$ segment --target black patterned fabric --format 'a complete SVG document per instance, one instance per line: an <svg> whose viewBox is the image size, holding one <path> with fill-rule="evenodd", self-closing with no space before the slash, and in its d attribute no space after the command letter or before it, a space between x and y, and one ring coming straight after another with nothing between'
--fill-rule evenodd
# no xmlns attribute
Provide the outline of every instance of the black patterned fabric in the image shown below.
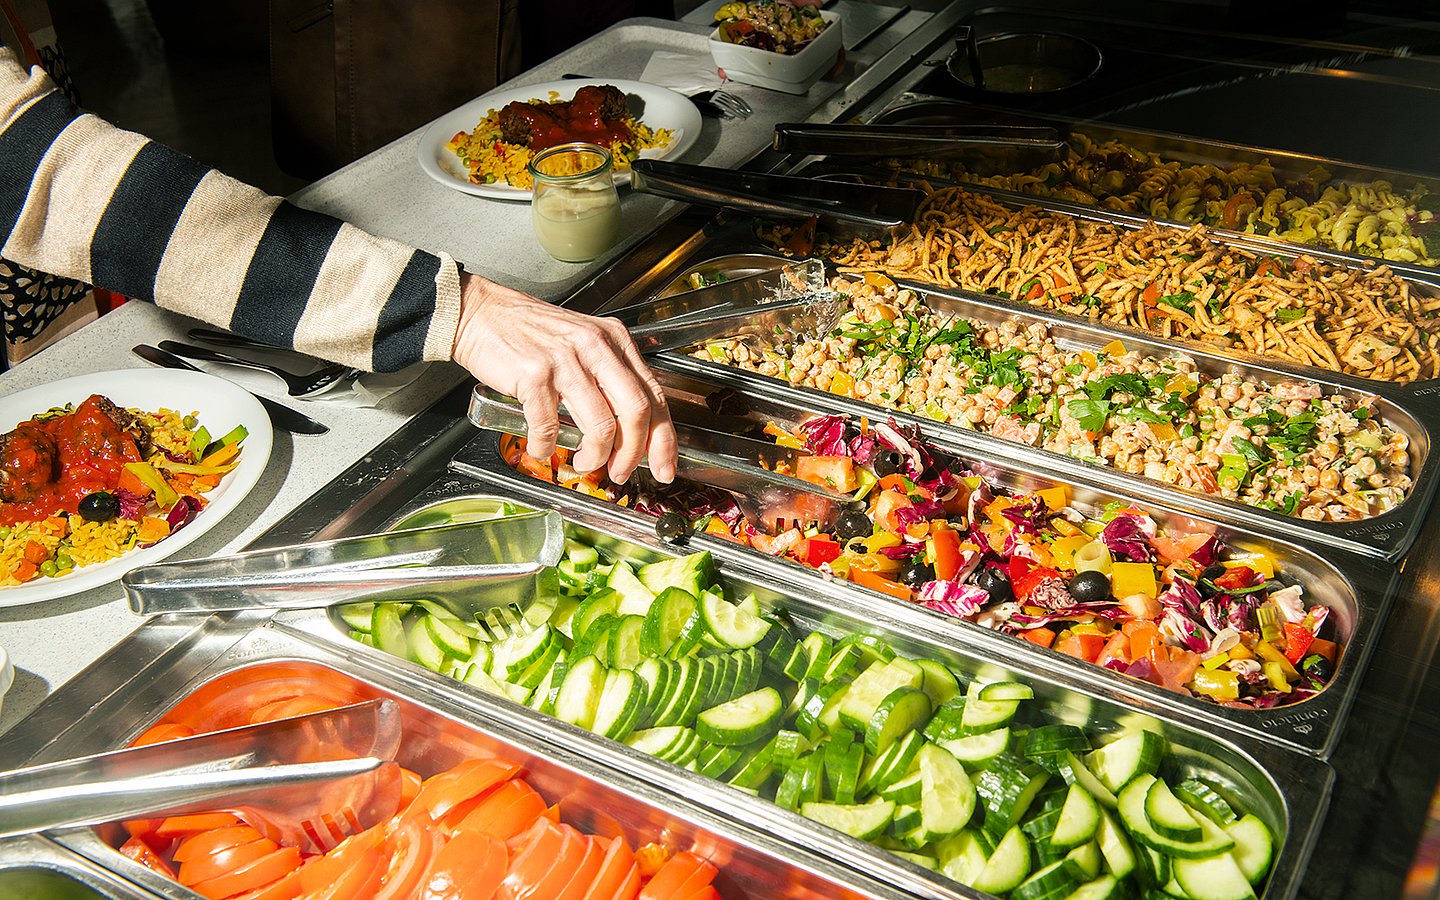
<svg viewBox="0 0 1440 900"><path fill-rule="evenodd" d="M4 342L18 344L32 340L71 306L85 298L89 290L88 285L25 267L0 257L0 338L0 371L6 366ZM59 44L37 47L42 66L70 101L79 105L78 93Z"/></svg>

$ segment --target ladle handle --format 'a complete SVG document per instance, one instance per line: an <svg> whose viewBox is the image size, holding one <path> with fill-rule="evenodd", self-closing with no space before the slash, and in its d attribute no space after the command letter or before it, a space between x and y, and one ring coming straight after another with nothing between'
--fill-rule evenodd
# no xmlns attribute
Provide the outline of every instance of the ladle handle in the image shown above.
<svg viewBox="0 0 1440 900"><path fill-rule="evenodd" d="M985 90L985 84L982 66L978 54L974 33L974 29L970 26L958 26L955 33L955 42L957 51L965 55L971 74L973 83L976 90Z"/></svg>

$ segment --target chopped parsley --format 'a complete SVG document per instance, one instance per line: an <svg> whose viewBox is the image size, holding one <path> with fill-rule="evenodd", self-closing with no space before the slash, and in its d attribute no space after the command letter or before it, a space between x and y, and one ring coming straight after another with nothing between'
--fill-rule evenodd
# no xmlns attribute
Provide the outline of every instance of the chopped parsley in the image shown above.
<svg viewBox="0 0 1440 900"><path fill-rule="evenodd" d="M1108 418L1111 405L1107 400L1087 399L1076 399L1068 402L1067 407L1070 413L1086 431L1102 431Z"/></svg>
<svg viewBox="0 0 1440 900"><path fill-rule="evenodd" d="M1305 309L1291 308L1288 307L1275 310L1275 316L1279 321L1287 323L1296 321L1304 317L1306 313Z"/></svg>

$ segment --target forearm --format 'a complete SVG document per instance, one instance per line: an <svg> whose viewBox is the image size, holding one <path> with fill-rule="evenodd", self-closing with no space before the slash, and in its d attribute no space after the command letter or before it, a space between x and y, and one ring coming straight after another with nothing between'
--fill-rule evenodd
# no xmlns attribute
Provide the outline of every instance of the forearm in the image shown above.
<svg viewBox="0 0 1440 900"><path fill-rule="evenodd" d="M450 359L460 312L460 276L453 260L370 235L337 219L306 211L221 174L163 146L77 111L42 74L29 75L0 47L0 254L26 266L82 280L265 340L364 368L393 370L420 360Z"/></svg>

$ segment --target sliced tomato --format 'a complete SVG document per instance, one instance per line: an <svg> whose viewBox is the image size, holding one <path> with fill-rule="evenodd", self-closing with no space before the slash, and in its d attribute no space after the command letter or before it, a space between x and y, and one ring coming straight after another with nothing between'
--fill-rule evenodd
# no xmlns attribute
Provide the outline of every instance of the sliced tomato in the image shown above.
<svg viewBox="0 0 1440 900"><path fill-rule="evenodd" d="M172 710L167 718L202 732L220 730L249 724L255 711L277 701L302 697L320 698L338 707L368 699L361 695L358 684L347 676L313 663L290 662L270 664L219 678L199 688Z"/></svg>
<svg viewBox="0 0 1440 900"><path fill-rule="evenodd" d="M135 747L143 746L195 736L195 731L188 726L182 724L170 722L161 722L151 727L134 740L130 746Z"/></svg>
<svg viewBox="0 0 1440 900"><path fill-rule="evenodd" d="M597 838L587 837L585 854L570 881L557 896L557 900L583 900L597 876L605 859L608 846L606 842Z"/></svg>
<svg viewBox="0 0 1440 900"><path fill-rule="evenodd" d="M711 885L707 885L692 893L684 896L684 900L721 900L721 896L717 890Z"/></svg>
<svg viewBox="0 0 1440 900"><path fill-rule="evenodd" d="M222 849L211 855L191 858L181 863L178 874L180 883L189 886L239 870L279 849L279 845L269 839L262 839ZM275 879L271 878L249 885L254 887Z"/></svg>
<svg viewBox="0 0 1440 900"><path fill-rule="evenodd" d="M543 845L523 863L512 861L511 870L506 877L517 876L519 884L527 886L525 890L516 892L515 897L523 897L527 900L556 900L575 877L585 857L590 843L590 838L566 824L553 825L562 837L554 856L541 856ZM517 874L518 866L523 866L527 870ZM501 897L507 896L502 882Z"/></svg>
<svg viewBox="0 0 1440 900"><path fill-rule="evenodd" d="M230 900L294 900L301 891L300 872L298 868L276 881L246 893L234 896Z"/></svg>
<svg viewBox="0 0 1440 900"><path fill-rule="evenodd" d="M202 813L190 815L169 817L163 820L154 832L158 837L166 839L187 837L195 834L240 824L240 820L230 813Z"/></svg>
<svg viewBox="0 0 1440 900"><path fill-rule="evenodd" d="M302 894L308 900L371 900L379 887L388 865L388 857L382 848L383 832L377 828L352 836L325 855L311 860L300 871Z"/></svg>
<svg viewBox="0 0 1440 900"><path fill-rule="evenodd" d="M960 535L950 528L932 528L930 542L934 557L935 578L939 580L953 580L959 572L962 560L960 549Z"/></svg>
<svg viewBox="0 0 1440 900"><path fill-rule="evenodd" d="M518 900L531 897L535 888L559 857L568 836L560 827L542 817L526 832L509 842L511 853L509 868L496 894L497 900Z"/></svg>
<svg viewBox="0 0 1440 900"><path fill-rule="evenodd" d="M278 847L272 843L273 850L243 865L217 875L207 880L187 884L193 891L213 900L224 900L239 894L255 891L261 888L276 886L276 883L298 871L303 863L299 850L292 847ZM298 879L293 885L298 894L299 886ZM182 866L182 874L187 870Z"/></svg>
<svg viewBox="0 0 1440 900"><path fill-rule="evenodd" d="M208 857L218 852L260 840L265 837L257 829L245 824L235 824L196 834L187 838L176 848L173 858L178 864L199 858Z"/></svg>
<svg viewBox="0 0 1440 900"><path fill-rule="evenodd" d="M258 708L251 715L251 724L258 724L335 709L343 704L334 699L315 696L302 696L274 701Z"/></svg>
<svg viewBox="0 0 1440 900"><path fill-rule="evenodd" d="M466 761L446 772L433 776L425 781L407 811L410 816L426 815L431 822L438 822L450 815L454 816L451 824L458 823L490 791L498 785L510 780L520 771L519 765L492 758Z"/></svg>
<svg viewBox="0 0 1440 900"><path fill-rule="evenodd" d="M623 837L617 836L610 841L598 871L588 891L583 894L584 900L614 900L614 898L632 898L638 893L639 875L633 852ZM636 888L628 893L624 893L624 887L632 877Z"/></svg>
<svg viewBox="0 0 1440 900"><path fill-rule="evenodd" d="M796 477L838 491L847 493L855 491L858 485L853 458L846 456L805 456L798 460L796 466Z"/></svg>
<svg viewBox="0 0 1440 900"><path fill-rule="evenodd" d="M410 820L396 825L389 834L390 862L375 900L409 900L417 895L427 876L431 862L440 848L444 838L438 831L415 820Z"/></svg>
<svg viewBox="0 0 1440 900"><path fill-rule="evenodd" d="M456 825L456 830L474 831L507 841L531 827L546 810L544 799L524 780L514 779L493 790Z"/></svg>
<svg viewBox="0 0 1440 900"><path fill-rule="evenodd" d="M138 838L147 842L153 847L162 847L169 844L169 838L160 838L156 833L160 825L164 822L164 818L144 819L128 820L122 823L123 828L131 837Z"/></svg>
<svg viewBox="0 0 1440 900"><path fill-rule="evenodd" d="M686 887L692 885L695 890L711 882L717 873L716 868L706 860L686 850L676 854L662 866L640 892L640 900L665 900L687 896Z"/></svg>
<svg viewBox="0 0 1440 900"><path fill-rule="evenodd" d="M398 809L402 817L408 813L409 808L421 789L423 781L419 774L411 770L402 767L400 771L401 783L401 797Z"/></svg>
<svg viewBox="0 0 1440 900"><path fill-rule="evenodd" d="M492 900L509 868L509 852L505 843L499 839L474 831L460 831L436 853L419 900Z"/></svg>
<svg viewBox="0 0 1440 900"><path fill-rule="evenodd" d="M145 867L174 880L176 880L176 871L142 839L138 837L131 837L118 849L121 854Z"/></svg>

